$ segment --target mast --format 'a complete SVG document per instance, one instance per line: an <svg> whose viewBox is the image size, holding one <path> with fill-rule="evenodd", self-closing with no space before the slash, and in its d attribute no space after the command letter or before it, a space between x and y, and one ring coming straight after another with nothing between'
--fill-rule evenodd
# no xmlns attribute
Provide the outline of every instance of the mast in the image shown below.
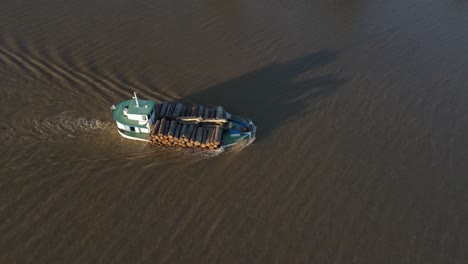
<svg viewBox="0 0 468 264"><path fill-rule="evenodd" d="M136 102L136 107L139 107L137 96L135 91L134 93L134 98Z"/></svg>

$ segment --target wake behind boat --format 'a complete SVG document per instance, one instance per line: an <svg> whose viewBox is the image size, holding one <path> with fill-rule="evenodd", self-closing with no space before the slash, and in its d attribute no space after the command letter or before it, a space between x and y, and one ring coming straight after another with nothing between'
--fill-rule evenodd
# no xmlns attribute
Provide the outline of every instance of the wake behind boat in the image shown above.
<svg viewBox="0 0 468 264"><path fill-rule="evenodd" d="M114 107L113 117L116 122L118 130L121 136L130 139L144 141L148 142L153 145L184 148L195 148L214 151L221 151L237 147L245 146L254 141L255 137L256 128L252 121L245 118L228 113L222 106L212 107L198 105L187 107L179 103L172 103L137 99L136 93L134 93L134 99L121 102Z"/></svg>

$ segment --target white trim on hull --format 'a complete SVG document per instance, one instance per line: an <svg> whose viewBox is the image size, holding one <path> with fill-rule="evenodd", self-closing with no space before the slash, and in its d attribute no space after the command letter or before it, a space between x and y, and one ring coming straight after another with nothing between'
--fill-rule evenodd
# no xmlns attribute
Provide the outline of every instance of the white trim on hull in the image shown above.
<svg viewBox="0 0 468 264"><path fill-rule="evenodd" d="M150 141L146 139L134 138L136 137L131 137L122 133L121 131L117 129L118 133L123 137L129 139L141 141L147 142Z"/></svg>

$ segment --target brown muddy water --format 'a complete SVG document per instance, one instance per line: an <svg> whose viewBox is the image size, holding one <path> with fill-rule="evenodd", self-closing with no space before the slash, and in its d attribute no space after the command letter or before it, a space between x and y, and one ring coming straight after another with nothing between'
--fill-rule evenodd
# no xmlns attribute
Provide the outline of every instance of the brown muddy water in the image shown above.
<svg viewBox="0 0 468 264"><path fill-rule="evenodd" d="M134 1L122 0L74 1L52 0L22 1L5 0L0 2L0 263L411 263L468 263L468 2L462 0L394 1L337 0L331 1L213 1ZM143 99L173 100L188 103L223 105L231 112L253 119L258 126L257 141L243 150L213 157L162 149L120 138L112 121L110 105L130 98L133 90Z"/></svg>

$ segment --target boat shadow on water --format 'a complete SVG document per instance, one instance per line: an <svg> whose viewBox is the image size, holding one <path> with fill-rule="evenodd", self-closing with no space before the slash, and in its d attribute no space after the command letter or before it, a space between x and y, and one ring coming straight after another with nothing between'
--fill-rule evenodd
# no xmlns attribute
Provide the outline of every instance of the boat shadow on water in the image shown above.
<svg viewBox="0 0 468 264"><path fill-rule="evenodd" d="M318 74L318 69L332 64L338 58L338 51L330 50L324 50L282 63L274 64L218 84L195 94L190 95L187 99L201 103L223 105L228 111L252 119L257 127L256 140L258 142L268 138L275 129L306 114L311 111L317 110L316 106L319 99L334 92L348 80L344 78L339 78L332 74Z"/></svg>

